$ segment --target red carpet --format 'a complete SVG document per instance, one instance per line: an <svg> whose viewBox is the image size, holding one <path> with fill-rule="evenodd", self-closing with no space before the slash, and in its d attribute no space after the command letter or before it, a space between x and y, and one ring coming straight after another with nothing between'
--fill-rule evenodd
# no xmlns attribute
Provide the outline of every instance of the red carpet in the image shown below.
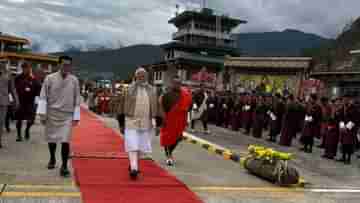
<svg viewBox="0 0 360 203"><path fill-rule="evenodd" d="M73 164L76 181L79 185L82 197L84 203L180 203L201 203L202 201L179 180L151 161L141 161L141 169L142 173L137 181L130 180L128 173L128 159L123 147L123 142L120 136L111 129L107 127L93 115L85 110L82 110L82 119L80 125L74 131L72 142Z"/></svg>

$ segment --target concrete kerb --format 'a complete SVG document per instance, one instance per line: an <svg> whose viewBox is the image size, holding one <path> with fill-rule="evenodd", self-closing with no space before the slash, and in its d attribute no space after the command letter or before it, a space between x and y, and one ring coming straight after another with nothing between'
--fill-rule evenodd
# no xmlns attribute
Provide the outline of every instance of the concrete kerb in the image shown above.
<svg viewBox="0 0 360 203"><path fill-rule="evenodd" d="M187 132L183 132L183 139L188 142L194 144L201 146L204 149L213 154L216 154L221 156L226 160L232 160L232 161L237 163L242 167L243 167L243 163L247 154L247 153L244 152L240 154L235 153L231 150L210 142L206 140L199 138ZM292 187L296 188L299 187L304 188L305 186L309 184L309 183L304 180L305 179L301 177L298 184L293 185L288 187Z"/></svg>

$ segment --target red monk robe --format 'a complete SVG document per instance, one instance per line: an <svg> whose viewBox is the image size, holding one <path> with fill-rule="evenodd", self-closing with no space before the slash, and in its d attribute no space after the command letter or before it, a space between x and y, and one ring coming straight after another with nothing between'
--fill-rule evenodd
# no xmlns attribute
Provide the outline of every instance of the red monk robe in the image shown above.
<svg viewBox="0 0 360 203"><path fill-rule="evenodd" d="M173 106L169 112L165 113L165 126L161 128L160 135L160 142L161 146L168 146L173 145L178 141L181 136L187 125L187 117L188 111L192 103L192 99L191 92L187 89L183 87L182 86L180 93L180 97L177 103Z"/></svg>

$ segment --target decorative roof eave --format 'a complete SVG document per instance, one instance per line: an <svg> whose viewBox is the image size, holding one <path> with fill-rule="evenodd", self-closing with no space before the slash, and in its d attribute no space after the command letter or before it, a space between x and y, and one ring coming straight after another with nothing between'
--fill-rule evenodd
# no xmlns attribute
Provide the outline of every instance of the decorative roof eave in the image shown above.
<svg viewBox="0 0 360 203"><path fill-rule="evenodd" d="M317 76L332 75L360 75L360 71L332 71L332 72L330 71L328 72L313 72L309 75L313 76Z"/></svg>
<svg viewBox="0 0 360 203"><path fill-rule="evenodd" d="M28 39L22 38L11 36L4 35L0 35L0 41L15 43L26 44L26 45L30 45L30 41Z"/></svg>
<svg viewBox="0 0 360 203"><path fill-rule="evenodd" d="M59 61L58 57L49 55L42 54L26 53L19 53L5 52L2 54L0 54L0 58L7 58L12 57L20 59L29 60L37 60L49 62L58 63Z"/></svg>
<svg viewBox="0 0 360 203"><path fill-rule="evenodd" d="M312 58L308 57L229 57L225 60L224 65L228 67L247 68L281 68L302 69L307 69L309 68L311 64Z"/></svg>
<svg viewBox="0 0 360 203"><path fill-rule="evenodd" d="M231 52L235 52L238 50L235 48L223 46L211 46L203 44L197 45L195 45L187 44L175 41L171 41L171 42L166 43L159 46L163 49L177 48L190 49L195 49L202 50L206 49L218 51Z"/></svg>
<svg viewBox="0 0 360 203"><path fill-rule="evenodd" d="M231 60L239 60L258 61L311 61L312 59L312 57L229 57L226 59Z"/></svg>
<svg viewBox="0 0 360 203"><path fill-rule="evenodd" d="M178 15L179 16L174 17L168 21L168 23L176 25L176 26L190 19L195 18L208 18L206 19L216 18L216 15L203 13L204 12L190 11L185 11ZM246 24L247 22L248 21L227 17L229 16L221 16L225 22L225 24L235 27L241 24Z"/></svg>
<svg viewBox="0 0 360 203"><path fill-rule="evenodd" d="M225 61L225 66L230 67L235 67L242 68L240 67L260 68L284 68L301 69L305 69L309 68L310 65L309 62L290 62L286 61L282 62L266 61L257 61L259 62L251 61L234 61L236 62L229 61Z"/></svg>

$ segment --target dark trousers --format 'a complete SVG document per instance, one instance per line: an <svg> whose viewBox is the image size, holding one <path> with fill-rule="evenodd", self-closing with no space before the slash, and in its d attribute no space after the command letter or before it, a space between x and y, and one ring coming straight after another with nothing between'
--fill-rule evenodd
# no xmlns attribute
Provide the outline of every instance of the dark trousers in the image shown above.
<svg viewBox="0 0 360 203"><path fill-rule="evenodd" d="M175 149L181 141L182 139L183 138L179 138L176 142L175 144L168 146L164 147L166 157L171 158L173 153Z"/></svg>
<svg viewBox="0 0 360 203"><path fill-rule="evenodd" d="M116 117L119 125L120 131L123 135L124 134L125 126L125 114L117 114L117 115Z"/></svg>
<svg viewBox="0 0 360 203"><path fill-rule="evenodd" d="M350 144L343 144L342 147L342 156L343 156L342 158L345 163L351 163L351 157L354 152L354 145Z"/></svg>
<svg viewBox="0 0 360 203"><path fill-rule="evenodd" d="M26 139L30 138L30 130L32 126L34 123L34 121L33 120L30 120L26 121L25 137ZM18 120L16 124L17 132L17 134L18 138L22 138L22 128L23 120Z"/></svg>
<svg viewBox="0 0 360 203"><path fill-rule="evenodd" d="M312 136L305 136L303 137L304 145L304 151L306 152L310 152L311 154L313 147L314 141L314 137Z"/></svg>
<svg viewBox="0 0 360 203"><path fill-rule="evenodd" d="M269 135L269 139L270 141L275 142L276 140L276 138L278 134L278 130L273 127L271 127Z"/></svg>
<svg viewBox="0 0 360 203"><path fill-rule="evenodd" d="M200 119L203 125L204 130L207 131L208 129L207 125L207 121L203 120L205 119ZM196 121L198 120L192 120L191 123L191 129L194 129L195 127Z"/></svg>
<svg viewBox="0 0 360 203"><path fill-rule="evenodd" d="M246 123L245 128L245 134L250 134L250 132L252 125L252 121L250 121Z"/></svg>
<svg viewBox="0 0 360 203"><path fill-rule="evenodd" d="M14 121L14 115L13 108L10 106L8 106L6 114L5 123L5 129L6 127L7 131L10 131L10 124L13 119Z"/></svg>
<svg viewBox="0 0 360 203"><path fill-rule="evenodd" d="M67 169L68 165L68 161L70 152L70 144L68 143L62 143L61 146L61 150L62 164L62 168ZM57 144L55 143L48 143L48 145L50 156L50 162L55 164L56 160L56 152Z"/></svg>

